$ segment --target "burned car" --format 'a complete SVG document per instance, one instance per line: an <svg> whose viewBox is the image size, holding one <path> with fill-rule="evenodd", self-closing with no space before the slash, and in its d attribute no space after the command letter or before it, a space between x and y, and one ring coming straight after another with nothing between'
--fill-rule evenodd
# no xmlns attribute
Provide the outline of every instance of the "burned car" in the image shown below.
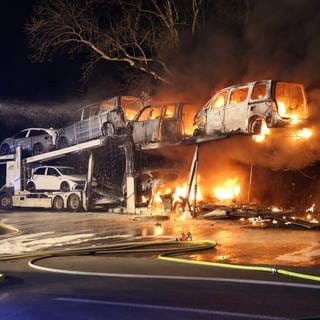
<svg viewBox="0 0 320 320"><path fill-rule="evenodd" d="M0 155L6 155L12 153L14 153L17 147L20 146L21 150L24 155L35 155L55 149L56 137L57 131L52 128L48 129L44 128L29 128L21 131L12 137L6 139L1 143L0 148Z"/></svg>
<svg viewBox="0 0 320 320"><path fill-rule="evenodd" d="M127 126L128 120L132 119L134 116L143 106L142 100L139 98L128 96L116 96L116 97L86 106L81 109L81 119L70 125L59 130L57 138L57 146L59 149L104 136L115 136L122 135L127 133Z"/></svg>
<svg viewBox="0 0 320 320"><path fill-rule="evenodd" d="M307 108L305 91L302 84L284 82L273 80L262 80L228 87L219 91L212 97L195 117L195 123L198 128L194 131L195 135L212 135L218 133L226 133L238 131L244 133L256 135L260 134L264 125L270 128L289 126L307 118Z"/></svg>
<svg viewBox="0 0 320 320"><path fill-rule="evenodd" d="M164 103L166 104L149 105L144 107L129 124L130 128L131 128L133 140L135 144L145 144L158 142L165 143L177 143L186 137L191 136L194 128L193 123L193 119L197 109L195 105L184 103Z"/></svg>

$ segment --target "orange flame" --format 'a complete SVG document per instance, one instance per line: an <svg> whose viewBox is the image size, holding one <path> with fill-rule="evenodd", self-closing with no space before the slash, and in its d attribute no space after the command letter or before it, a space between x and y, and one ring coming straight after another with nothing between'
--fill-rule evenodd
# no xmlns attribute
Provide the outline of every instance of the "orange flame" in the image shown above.
<svg viewBox="0 0 320 320"><path fill-rule="evenodd" d="M263 121L261 127L261 133L258 135L254 135L252 136L255 141L257 142L261 142L265 141L266 137L266 136L270 134L270 130L267 126L265 122L266 121Z"/></svg>
<svg viewBox="0 0 320 320"><path fill-rule="evenodd" d="M293 139L296 140L303 138L306 139L310 138L313 134L312 130L308 128L304 128L298 131L294 134L292 136Z"/></svg>
<svg viewBox="0 0 320 320"><path fill-rule="evenodd" d="M240 185L238 185L238 179L236 178L229 178L224 182L223 186L221 186L214 188L214 195L217 199L221 201L228 200L232 200L239 196L240 192Z"/></svg>

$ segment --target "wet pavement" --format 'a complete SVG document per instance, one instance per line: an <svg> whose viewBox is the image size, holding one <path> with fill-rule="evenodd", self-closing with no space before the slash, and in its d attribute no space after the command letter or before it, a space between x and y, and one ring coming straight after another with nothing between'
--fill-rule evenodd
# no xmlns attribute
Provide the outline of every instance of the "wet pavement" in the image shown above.
<svg viewBox="0 0 320 320"><path fill-rule="evenodd" d="M207 252L202 252L190 255L191 259L242 264L250 264L295 267L311 267L315 273L320 275L320 230L270 228L266 229L254 228L246 228L239 219L221 219L211 220L187 218L170 218L117 214L90 212L83 213L30 211L14 211L10 212L2 211L0 217L2 223L19 229L19 233L9 238L7 234L0 236L0 255L7 255L46 250L90 247L100 246L113 243L136 241L140 239L151 241L157 239L171 240L176 238L183 232L191 232L193 240L213 240L217 242L216 248Z"/></svg>
<svg viewBox="0 0 320 320"><path fill-rule="evenodd" d="M121 319L240 319L295 319L316 318L319 314L319 282L308 278L295 277L265 268L267 272L262 272L255 268L239 269L214 267L197 263L178 263L173 261L157 259L159 252L133 252L126 253L99 251L98 246L127 245L123 247L135 246L137 241L172 240L176 246L193 245L193 242L175 242L181 233L191 232L193 240L213 240L218 242L214 249L178 256L188 259L246 264L277 266L285 270L301 272L305 275L320 276L319 230L299 230L274 228L266 229L248 228L238 219L207 220L203 219L155 217L91 212L82 213L31 211L0 212L2 226L0 238L0 258L9 255L10 259L2 259L0 272L4 275L0 297L0 319L53 320L64 318L84 320L91 319ZM67 253L50 255L50 250L78 249L88 247L90 252ZM11 254L27 254L16 261ZM8 224L12 234L6 232Z"/></svg>

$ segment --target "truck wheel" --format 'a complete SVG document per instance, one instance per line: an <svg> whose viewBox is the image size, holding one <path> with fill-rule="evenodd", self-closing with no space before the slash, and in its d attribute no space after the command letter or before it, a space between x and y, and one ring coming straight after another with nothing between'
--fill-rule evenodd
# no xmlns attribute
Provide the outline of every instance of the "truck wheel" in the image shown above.
<svg viewBox="0 0 320 320"><path fill-rule="evenodd" d="M73 193L69 196L68 201L68 209L75 212L75 211L79 211L81 208L81 202L79 196Z"/></svg>
<svg viewBox="0 0 320 320"><path fill-rule="evenodd" d="M68 182L65 181L61 183L60 187L60 191L67 192L71 191L70 190L70 187L68 183Z"/></svg>
<svg viewBox="0 0 320 320"><path fill-rule="evenodd" d="M8 144L5 144L1 146L0 155L6 155L10 154L10 148Z"/></svg>
<svg viewBox="0 0 320 320"><path fill-rule="evenodd" d="M41 143L37 143L33 146L32 155L37 155L42 153L44 149Z"/></svg>
<svg viewBox="0 0 320 320"><path fill-rule="evenodd" d="M12 208L12 199L11 195L7 194L9 193L5 193L0 195L0 208L3 209L7 210Z"/></svg>
<svg viewBox="0 0 320 320"><path fill-rule="evenodd" d="M53 199L52 208L57 211L61 211L64 207L64 202L61 196L57 196Z"/></svg>
<svg viewBox="0 0 320 320"><path fill-rule="evenodd" d="M27 183L26 190L31 192L36 190L35 184L31 181Z"/></svg>

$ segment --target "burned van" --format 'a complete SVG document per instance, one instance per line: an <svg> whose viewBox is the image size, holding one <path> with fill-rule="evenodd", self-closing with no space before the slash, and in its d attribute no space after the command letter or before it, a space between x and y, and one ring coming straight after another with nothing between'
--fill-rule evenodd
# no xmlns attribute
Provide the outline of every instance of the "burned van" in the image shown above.
<svg viewBox="0 0 320 320"><path fill-rule="evenodd" d="M143 108L130 123L130 127L132 131L132 137L135 144L145 144L158 142L159 143L176 143L187 137L192 135L194 128L193 123L193 119L197 111L196 106L184 103L164 103L166 104L148 105Z"/></svg>
<svg viewBox="0 0 320 320"><path fill-rule="evenodd" d="M195 120L196 129L194 135L213 135L217 133L223 133L238 132L256 135L261 133L261 128L265 125L269 128L283 127L296 124L300 121L305 120L307 116L307 108L305 91L303 85L295 83L291 83L273 80L262 80L228 87L217 92L196 115Z"/></svg>

